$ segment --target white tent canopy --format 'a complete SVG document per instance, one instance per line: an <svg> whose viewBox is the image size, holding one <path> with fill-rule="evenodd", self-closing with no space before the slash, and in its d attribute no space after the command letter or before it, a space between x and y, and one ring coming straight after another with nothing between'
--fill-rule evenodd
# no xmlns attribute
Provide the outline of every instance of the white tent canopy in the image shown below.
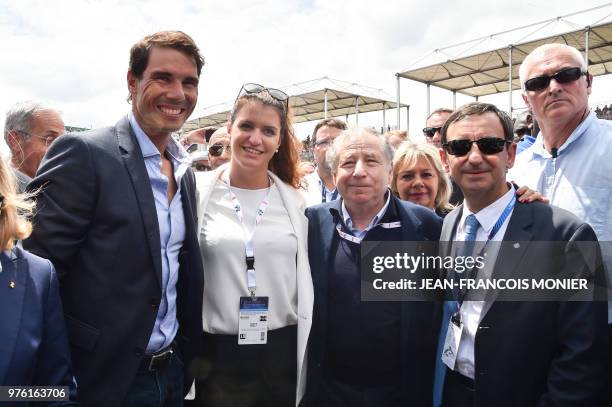
<svg viewBox="0 0 612 407"><path fill-rule="evenodd" d="M354 115L358 118L359 113L378 111L383 111L383 127L387 126L385 111L390 108L409 107L403 104L398 106L391 96L387 94L382 90L366 86L334 79L326 77L294 84L279 88L290 96L289 104L292 108L294 116L294 122L299 123L327 118ZM182 130L187 131L208 126L219 126L227 122L234 100L204 108L197 113L197 118L187 121Z"/></svg>
<svg viewBox="0 0 612 407"><path fill-rule="evenodd" d="M612 67L612 2L604 5L575 13L547 20L435 50L414 63L408 68L397 73L397 96L399 101L400 91L400 77L424 83L427 87L427 111L430 112L430 86L436 86L453 92L453 102L457 92L474 97L520 89L519 68L525 57L538 46L548 43L564 43L572 46L585 53L590 73L595 76L611 73ZM509 96L509 110L512 110L512 92Z"/></svg>

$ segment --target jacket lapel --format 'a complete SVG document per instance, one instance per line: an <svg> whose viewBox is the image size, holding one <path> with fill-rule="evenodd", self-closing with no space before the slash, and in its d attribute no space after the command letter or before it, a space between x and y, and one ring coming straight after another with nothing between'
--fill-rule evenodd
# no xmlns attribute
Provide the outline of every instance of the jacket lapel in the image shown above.
<svg viewBox="0 0 612 407"><path fill-rule="evenodd" d="M503 239L504 242L513 242L518 244L503 243L500 247L495 263L492 274L492 278L510 278L516 275L517 268L525 254L533 235L531 228L533 221L533 210L530 204L519 203L517 200ZM493 304L498 295L497 290L493 290L487 295L481 315L481 322Z"/></svg>
<svg viewBox="0 0 612 407"><path fill-rule="evenodd" d="M323 333L326 337L328 303L329 285L329 276L330 276L333 258L336 252L339 239L336 229L336 222L330 211L335 210L342 214L341 204L343 199L339 199L332 201L329 207L325 209L321 212L320 226L320 233L319 235L321 239L322 253L319 253L319 257L317 270L311 270L319 275L313 283L317 285L314 292L324 293L315 300L319 305L320 327Z"/></svg>
<svg viewBox="0 0 612 407"><path fill-rule="evenodd" d="M0 325L2 333L0 340L0 383L4 383L6 377L9 372L9 363L13 360L14 350L21 323L25 296L27 287L27 264L21 255L17 257L15 249L11 252L5 252L0 254L0 258L3 270L0 273L0 316L1 320ZM14 284L14 288L9 288L12 281Z"/></svg>
<svg viewBox="0 0 612 407"><path fill-rule="evenodd" d="M463 205L460 205L446 216L444 220L441 232L440 241L440 254L443 256L450 256L451 254L452 245L459 220L461 219L462 213Z"/></svg>
<svg viewBox="0 0 612 407"><path fill-rule="evenodd" d="M127 117L123 117L116 125L116 131L117 141L127 170L130 177L139 206L144 226L149 249L160 288L162 279L160 235L156 209L150 181L144 162L141 150L135 137L132 131Z"/></svg>

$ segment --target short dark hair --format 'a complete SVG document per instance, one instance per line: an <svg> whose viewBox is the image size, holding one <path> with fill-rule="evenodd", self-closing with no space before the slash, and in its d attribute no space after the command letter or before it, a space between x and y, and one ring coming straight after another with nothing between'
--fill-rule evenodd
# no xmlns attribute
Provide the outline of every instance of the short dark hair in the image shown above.
<svg viewBox="0 0 612 407"><path fill-rule="evenodd" d="M490 112L495 114L499 119L504 131L504 139L508 141L512 142L514 138L513 127L513 122L510 116L505 111L498 109L495 105L486 103L476 102L472 102L462 106L451 114L442 128L440 133L441 135L441 142L442 144L446 143L446 137L448 129L451 124L458 122L469 116L476 115L481 115Z"/></svg>
<svg viewBox="0 0 612 407"><path fill-rule="evenodd" d="M189 36L181 31L161 31L145 37L132 46L130 53L129 69L136 78L141 79L144 72L148 66L150 50L154 47L174 49L192 57L197 67L197 73L199 78L204 63L204 59L193 39Z"/></svg>
<svg viewBox="0 0 612 407"><path fill-rule="evenodd" d="M345 122L339 119L331 118L327 119L325 119L318 122L315 127L313 131L312 138L312 142L315 143L316 141L316 136L318 131L321 127L326 126L332 127L341 130L346 130L347 126Z"/></svg>
<svg viewBox="0 0 612 407"><path fill-rule="evenodd" d="M446 113L451 114L455 111L453 109L442 107L443 108L439 108L431 112L426 119L426 121L434 115L437 114Z"/></svg>

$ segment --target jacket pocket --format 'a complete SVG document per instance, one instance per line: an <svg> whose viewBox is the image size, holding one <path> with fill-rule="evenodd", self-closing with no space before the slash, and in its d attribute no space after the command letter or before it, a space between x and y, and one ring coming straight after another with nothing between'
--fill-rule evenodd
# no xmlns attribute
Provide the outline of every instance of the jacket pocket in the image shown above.
<svg viewBox="0 0 612 407"><path fill-rule="evenodd" d="M95 347L100 334L100 330L77 319L68 315L65 315L66 325L69 341L73 345L88 351L92 351Z"/></svg>

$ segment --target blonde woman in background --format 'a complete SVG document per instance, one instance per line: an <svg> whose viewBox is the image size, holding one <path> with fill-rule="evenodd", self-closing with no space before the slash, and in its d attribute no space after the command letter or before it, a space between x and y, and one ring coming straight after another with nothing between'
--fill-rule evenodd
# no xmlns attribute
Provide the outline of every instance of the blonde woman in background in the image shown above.
<svg viewBox="0 0 612 407"><path fill-rule="evenodd" d="M423 143L419 144L407 141L400 144L394 155L393 164L393 176L391 186L392 192L402 200L416 203L434 210L440 216L444 216L454 208L449 202L452 189L450 179L443 167L438 149L428 144Z"/></svg>

